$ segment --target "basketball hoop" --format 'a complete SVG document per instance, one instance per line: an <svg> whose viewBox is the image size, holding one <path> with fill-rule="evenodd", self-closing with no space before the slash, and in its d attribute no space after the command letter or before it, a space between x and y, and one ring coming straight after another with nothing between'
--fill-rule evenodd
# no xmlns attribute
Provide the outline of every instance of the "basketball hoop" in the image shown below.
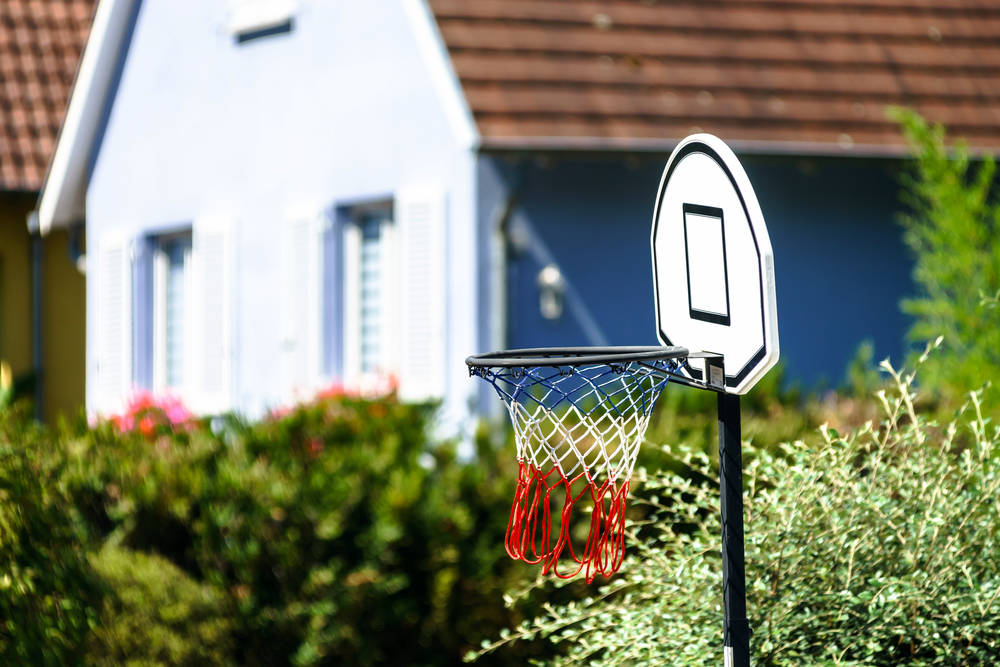
<svg viewBox="0 0 1000 667"><path fill-rule="evenodd" d="M515 559L542 566L542 572L568 579L582 572L589 584L597 574L610 576L618 570L624 557L625 515L629 483L650 414L664 386L687 361L688 351L680 347L528 348L468 357L469 372L489 382L505 404L514 429L518 464L517 484L505 539L506 552ZM587 538L581 542L572 535L580 522L574 520L574 506L589 503L590 517ZM560 561L567 561L569 568L560 569Z"/></svg>
<svg viewBox="0 0 1000 667"><path fill-rule="evenodd" d="M566 579L582 572L589 584L597 575L611 576L624 559L625 515L629 482L653 406L668 381L717 392L719 441L724 663L727 667L749 667L750 628L746 616L744 557L740 396L747 393L779 360L779 342L773 253L761 209L745 172L732 150L712 134L696 134L681 140L668 159L657 192L650 238L657 334L664 347L544 348L515 350L468 357L469 372L488 381L502 399L512 420L517 446L518 478L505 541L508 554ZM573 508L584 501L592 506L587 537L580 543L572 521ZM565 280L555 263L546 268L540 287L566 289ZM570 563L568 570L559 571L560 562Z"/></svg>

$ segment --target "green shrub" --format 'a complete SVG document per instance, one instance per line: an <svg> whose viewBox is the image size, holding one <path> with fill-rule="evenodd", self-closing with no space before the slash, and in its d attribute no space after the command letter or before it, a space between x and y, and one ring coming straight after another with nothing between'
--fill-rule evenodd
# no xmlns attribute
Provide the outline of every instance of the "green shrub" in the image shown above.
<svg viewBox="0 0 1000 667"><path fill-rule="evenodd" d="M230 663L233 649L230 621L225 596L210 586L200 584L164 558L108 546L90 558L108 590L99 620L88 642L87 662L97 665L220 665Z"/></svg>
<svg viewBox="0 0 1000 667"><path fill-rule="evenodd" d="M904 310L915 318L909 337L922 343L943 335L947 353L931 358L921 373L922 384L941 398L960 400L965 388L977 386L986 378L996 376L1000 368L1000 309L995 308L996 298L1000 293L1000 244L995 243L1000 233L1000 201L997 196L995 163L989 155L980 161L971 159L967 146L960 141L948 147L943 126L929 125L914 112L898 110L894 114L901 124L914 153L912 168L904 180L904 199L911 211L902 218L905 240L915 256L914 278L921 293L903 303ZM1000 394L990 389L991 405Z"/></svg>
<svg viewBox="0 0 1000 667"><path fill-rule="evenodd" d="M974 392L955 420L941 429L916 411L913 375L899 375L886 364L895 388L879 394L883 419L844 436L824 427L818 444L792 443L775 452L755 449L745 472L748 607L755 665L833 664L988 665L1000 654L1000 450L1000 429L984 416L980 393ZM619 577L590 599L551 608L486 648L490 652L518 639L544 638L567 647L567 661L597 664L662 664L715 665L721 663L721 567L717 489L691 479L718 478L704 453L671 450L688 469L688 475L662 474L642 480L651 494L652 519L633 530L641 538Z"/></svg>
<svg viewBox="0 0 1000 667"><path fill-rule="evenodd" d="M459 462L452 444L429 445L426 429L433 407L408 405L389 397L368 400L341 394L318 400L253 424L232 417L187 425L182 429L161 428L123 433L110 423L77 433L68 445L70 460L67 482L97 544L107 540L168 559L196 581L222 593L233 612L233 662L240 664L453 664L483 636L520 619L499 602L505 589L533 571L508 560L502 546L513 486L514 456L482 440L475 462ZM527 647L508 659L516 664L540 649ZM196 640L195 629L188 625L186 642Z"/></svg>
<svg viewBox="0 0 1000 667"><path fill-rule="evenodd" d="M86 638L96 619L101 590L96 576L87 563L79 530L72 507L60 483L61 470L59 453L48 452L41 427L31 422L21 405L0 413L0 664L56 665L73 664L80 660Z"/></svg>
<svg viewBox="0 0 1000 667"><path fill-rule="evenodd" d="M646 443L660 443L667 442L690 445L701 449L710 456L717 456L718 450L716 428L717 406L715 393L695 390L671 383L664 390L652 415L645 437ZM784 368L780 365L766 374L750 393L742 398L744 437L774 442L795 438L810 427L810 408L797 388L785 388ZM645 447L640 450L638 463L650 469L658 469L670 463L669 457L662 456L657 447Z"/></svg>

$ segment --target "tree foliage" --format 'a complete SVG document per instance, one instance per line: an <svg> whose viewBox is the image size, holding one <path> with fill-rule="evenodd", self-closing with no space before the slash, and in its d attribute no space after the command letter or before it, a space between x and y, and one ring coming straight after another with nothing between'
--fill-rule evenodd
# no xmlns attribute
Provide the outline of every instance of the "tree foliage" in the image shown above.
<svg viewBox="0 0 1000 667"><path fill-rule="evenodd" d="M81 659L84 644L97 618L96 608L101 598L100 581L88 564L79 523L74 518L73 508L61 482L63 470L59 457L47 456L42 428L31 423L22 405L0 411L0 664L56 665L73 664Z"/></svg>
<svg viewBox="0 0 1000 667"><path fill-rule="evenodd" d="M895 110L894 115L901 124L913 152L913 160L903 180L903 198L910 211L901 218L905 241L915 256L914 277L920 293L902 303L905 311L915 318L909 337L920 344L943 336L946 353L931 358L921 373L922 382L942 398L959 399L966 388L979 386L1000 369L1000 309L995 308L1000 289L1000 201L997 196L995 161L989 156L973 160L967 146L960 141L948 146L944 127L927 123L913 111ZM990 389L991 400L1000 394Z"/></svg>

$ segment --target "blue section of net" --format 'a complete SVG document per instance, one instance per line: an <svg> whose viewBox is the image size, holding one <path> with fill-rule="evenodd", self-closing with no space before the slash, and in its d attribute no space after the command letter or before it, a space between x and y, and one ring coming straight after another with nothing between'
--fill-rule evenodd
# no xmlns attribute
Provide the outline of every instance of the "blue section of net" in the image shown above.
<svg viewBox="0 0 1000 667"><path fill-rule="evenodd" d="M625 417L635 410L647 417L661 391L671 376L676 375L680 364L674 359L638 362L603 363L578 366L524 366L509 368L470 368L470 373L480 377L490 383L499 396L508 406L513 403L534 404L548 410L555 410L571 405L587 416L598 410L609 412L618 417Z"/></svg>

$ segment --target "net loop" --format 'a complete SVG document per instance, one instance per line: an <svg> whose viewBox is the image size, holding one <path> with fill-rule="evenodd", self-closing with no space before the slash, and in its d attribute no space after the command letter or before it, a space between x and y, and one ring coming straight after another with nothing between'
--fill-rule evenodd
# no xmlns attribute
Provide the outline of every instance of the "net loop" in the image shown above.
<svg viewBox="0 0 1000 667"><path fill-rule="evenodd" d="M599 574L608 577L618 570L624 558L627 499L631 474L653 408L668 379L683 359L646 360L557 365L486 367L470 367L470 372L489 382L505 404L514 429L518 461L517 483L505 538L505 549L512 558L541 566L543 571L565 579L583 574L589 583ZM574 510L582 503L589 506L590 519L586 526Z"/></svg>

